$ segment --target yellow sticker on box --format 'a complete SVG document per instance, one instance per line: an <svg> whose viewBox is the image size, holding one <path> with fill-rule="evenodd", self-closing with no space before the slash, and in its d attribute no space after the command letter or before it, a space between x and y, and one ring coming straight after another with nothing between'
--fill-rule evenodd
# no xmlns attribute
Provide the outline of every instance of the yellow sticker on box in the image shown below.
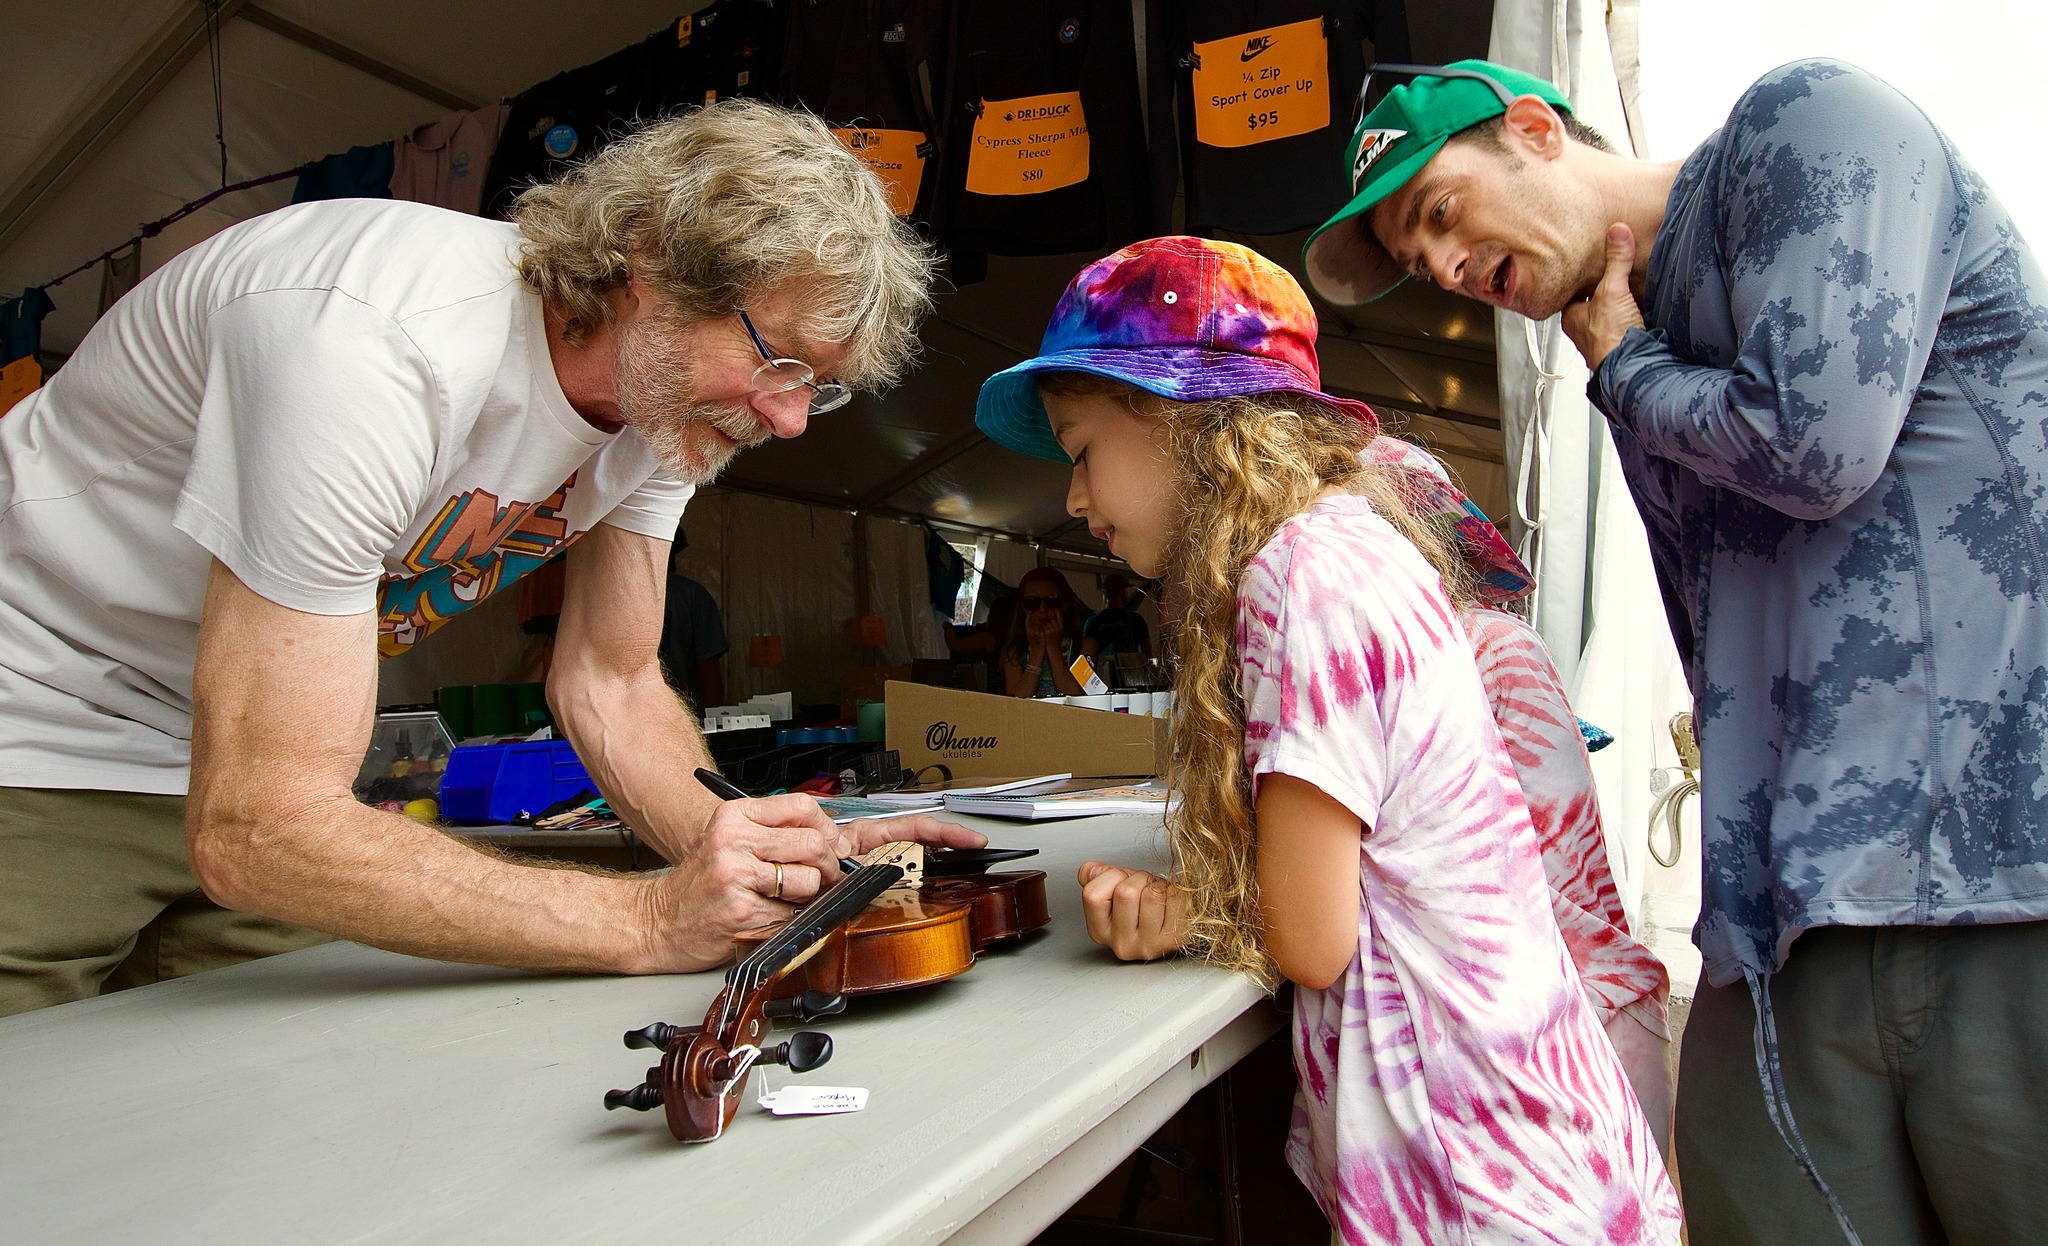
<svg viewBox="0 0 2048 1246"><path fill-rule="evenodd" d="M925 136L919 131L843 127L833 129L834 136L880 178L887 189L892 212L899 217L909 217L914 210L926 160L919 150Z"/></svg>
<svg viewBox="0 0 2048 1246"><path fill-rule="evenodd" d="M1063 92L1005 100L984 100L974 127L966 177L966 190L981 195L1032 195L1076 184L1090 176L1089 134L1079 92Z"/></svg>
<svg viewBox="0 0 2048 1246"><path fill-rule="evenodd" d="M1318 131L1330 124L1328 46L1320 17L1196 45L1193 79L1197 141L1213 147L1242 147Z"/></svg>

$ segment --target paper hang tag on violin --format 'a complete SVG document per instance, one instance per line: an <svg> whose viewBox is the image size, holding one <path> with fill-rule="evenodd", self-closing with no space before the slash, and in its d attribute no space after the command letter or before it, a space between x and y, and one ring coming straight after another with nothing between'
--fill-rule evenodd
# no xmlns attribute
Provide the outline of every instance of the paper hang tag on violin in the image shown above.
<svg viewBox="0 0 2048 1246"><path fill-rule="evenodd" d="M779 1116L857 1113L864 1108L869 1094L868 1089L806 1085L785 1087L772 1091L765 1091L757 1097L759 1108Z"/></svg>

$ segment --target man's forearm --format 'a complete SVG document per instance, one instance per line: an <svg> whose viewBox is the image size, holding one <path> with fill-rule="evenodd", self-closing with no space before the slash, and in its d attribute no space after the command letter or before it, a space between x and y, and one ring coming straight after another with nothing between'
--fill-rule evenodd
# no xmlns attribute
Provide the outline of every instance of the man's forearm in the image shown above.
<svg viewBox="0 0 2048 1246"><path fill-rule="evenodd" d="M1596 371L1593 387L1596 404L1639 440L1650 453L1688 467L1708 483L1740 493L1796 518L1825 519L1848 507L1874 483L1883 468L1911 400L1874 389L1848 393L1804 391L1753 372L1696 365L1680 359L1661 338L1638 332L1627 336Z"/></svg>
<svg viewBox="0 0 2048 1246"><path fill-rule="evenodd" d="M402 953L450 961L590 972L631 972L648 962L649 889L642 879L522 865L473 848L407 817L365 807L343 794L293 808L240 805L228 799L192 802L187 819L194 870L211 898L226 906L308 926L333 935Z"/></svg>
<svg viewBox="0 0 2048 1246"><path fill-rule="evenodd" d="M654 672L651 678L567 679L549 692L558 721L603 794L626 823L670 861L680 861L697 844L707 819L720 801L692 778L694 768L713 766L699 726L679 696Z"/></svg>

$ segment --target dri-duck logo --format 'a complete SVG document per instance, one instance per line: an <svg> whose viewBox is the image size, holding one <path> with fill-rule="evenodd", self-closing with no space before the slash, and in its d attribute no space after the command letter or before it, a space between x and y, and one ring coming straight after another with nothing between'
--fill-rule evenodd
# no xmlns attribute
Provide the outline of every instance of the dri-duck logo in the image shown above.
<svg viewBox="0 0 2048 1246"><path fill-rule="evenodd" d="M997 747L999 739L995 736L963 736L955 734L955 725L941 720L931 724L925 734L925 744L928 751L935 753L976 752Z"/></svg>

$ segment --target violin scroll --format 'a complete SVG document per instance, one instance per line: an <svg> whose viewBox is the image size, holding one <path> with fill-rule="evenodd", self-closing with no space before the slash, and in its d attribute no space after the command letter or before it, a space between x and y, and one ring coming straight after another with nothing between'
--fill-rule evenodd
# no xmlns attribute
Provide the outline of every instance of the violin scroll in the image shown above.
<svg viewBox="0 0 2048 1246"><path fill-rule="evenodd" d="M732 968L699 1027L657 1022L624 1034L624 1044L631 1049L660 1048L664 1056L640 1086L605 1094L606 1109L624 1107L642 1111L663 1107L670 1132L682 1142L701 1142L716 1139L737 1115L748 1073L755 1064L781 1065L801 1074L828 1061L833 1044L826 1034L804 1030L782 1044L765 1044L772 1019L805 1021L842 1012L846 1004L841 992L815 989L793 991L776 1000L774 986L816 954L842 940L846 923L907 874L903 865L871 861L846 876L759 943Z"/></svg>

